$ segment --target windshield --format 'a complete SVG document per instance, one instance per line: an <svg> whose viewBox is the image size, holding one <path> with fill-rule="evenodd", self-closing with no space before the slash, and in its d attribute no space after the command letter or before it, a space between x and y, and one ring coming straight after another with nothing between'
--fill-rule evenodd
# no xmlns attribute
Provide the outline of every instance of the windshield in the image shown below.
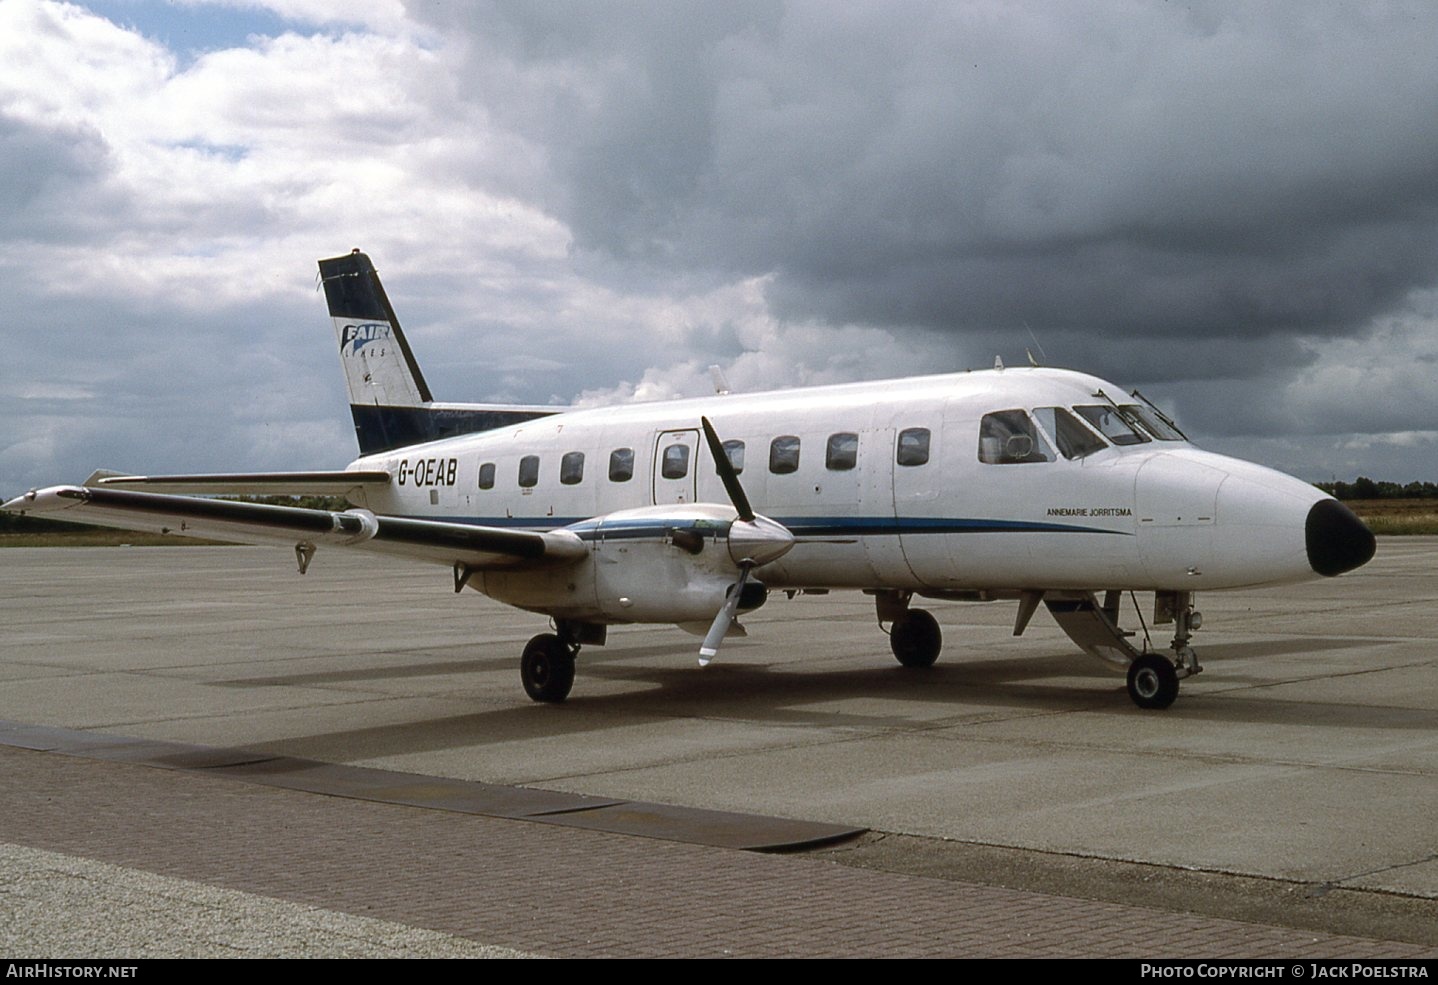
<svg viewBox="0 0 1438 985"><path fill-rule="evenodd" d="M1149 406L1137 404L1124 404L1119 408L1129 422L1158 440L1169 441L1183 441L1187 438L1169 421Z"/></svg>
<svg viewBox="0 0 1438 985"><path fill-rule="evenodd" d="M1113 444L1122 446L1143 443L1151 440L1147 435L1135 430L1127 421L1116 405L1087 405L1077 406L1073 409Z"/></svg>

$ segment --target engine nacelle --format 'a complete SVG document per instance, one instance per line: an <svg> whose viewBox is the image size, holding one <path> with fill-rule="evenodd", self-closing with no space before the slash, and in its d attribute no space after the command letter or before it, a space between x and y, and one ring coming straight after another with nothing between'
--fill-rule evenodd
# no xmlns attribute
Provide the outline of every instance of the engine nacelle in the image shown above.
<svg viewBox="0 0 1438 985"><path fill-rule="evenodd" d="M712 621L740 574L728 539L736 518L733 508L715 504L680 504L621 511L567 527L590 545L590 556L577 564L543 570L487 572L471 581L484 593L510 605L562 619L604 623L691 623ZM768 591L752 578L745 588L739 609L749 611L764 603ZM761 534L768 545L778 538L767 526ZM756 550L746 542L746 554Z"/></svg>

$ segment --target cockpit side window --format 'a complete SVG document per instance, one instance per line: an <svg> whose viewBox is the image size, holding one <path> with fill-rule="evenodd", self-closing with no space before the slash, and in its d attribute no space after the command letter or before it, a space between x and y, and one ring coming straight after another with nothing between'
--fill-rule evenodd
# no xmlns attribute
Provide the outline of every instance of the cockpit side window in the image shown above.
<svg viewBox="0 0 1438 985"><path fill-rule="evenodd" d="M979 460L987 464L1019 464L1055 461L1055 456L1026 413L1020 409L989 413L981 420L979 443Z"/></svg>
<svg viewBox="0 0 1438 985"><path fill-rule="evenodd" d="M1080 405L1073 408L1078 414L1113 444L1122 446L1145 443L1151 440L1147 435L1134 430L1127 422L1117 407L1113 405Z"/></svg>
<svg viewBox="0 0 1438 985"><path fill-rule="evenodd" d="M1059 451L1067 460L1079 459L1107 447L1107 443L1085 426L1069 411L1060 407L1035 408L1033 415L1039 425L1055 442Z"/></svg>

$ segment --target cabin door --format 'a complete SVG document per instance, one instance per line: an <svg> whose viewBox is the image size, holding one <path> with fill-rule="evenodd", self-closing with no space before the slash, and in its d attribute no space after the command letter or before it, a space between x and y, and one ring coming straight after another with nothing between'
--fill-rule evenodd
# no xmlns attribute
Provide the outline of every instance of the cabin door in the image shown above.
<svg viewBox="0 0 1438 985"><path fill-rule="evenodd" d="M662 431L656 437L652 483L654 505L696 502L696 481L698 461L699 433L697 429Z"/></svg>

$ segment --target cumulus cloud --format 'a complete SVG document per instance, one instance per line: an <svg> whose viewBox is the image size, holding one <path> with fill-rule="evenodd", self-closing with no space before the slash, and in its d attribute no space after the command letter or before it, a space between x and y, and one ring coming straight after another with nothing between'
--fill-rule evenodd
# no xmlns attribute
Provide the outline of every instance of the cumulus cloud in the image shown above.
<svg viewBox="0 0 1438 985"><path fill-rule="evenodd" d="M728 278L772 275L767 301L781 319L926 327L987 345L1026 324L1041 337L1080 336L1094 368L1115 365L1149 379L1228 375L1244 365L1302 367L1306 352L1282 337L1347 335L1438 277L1438 134L1428 123L1438 105L1438 78L1427 42L1438 16L1423 6L1094 3L1051 6L794 2L785 4L415 5L414 14L463 44L465 90L542 148L554 180L545 203L573 232L579 254L665 278L680 270ZM1263 362L1223 357L1222 348L1276 336Z"/></svg>

